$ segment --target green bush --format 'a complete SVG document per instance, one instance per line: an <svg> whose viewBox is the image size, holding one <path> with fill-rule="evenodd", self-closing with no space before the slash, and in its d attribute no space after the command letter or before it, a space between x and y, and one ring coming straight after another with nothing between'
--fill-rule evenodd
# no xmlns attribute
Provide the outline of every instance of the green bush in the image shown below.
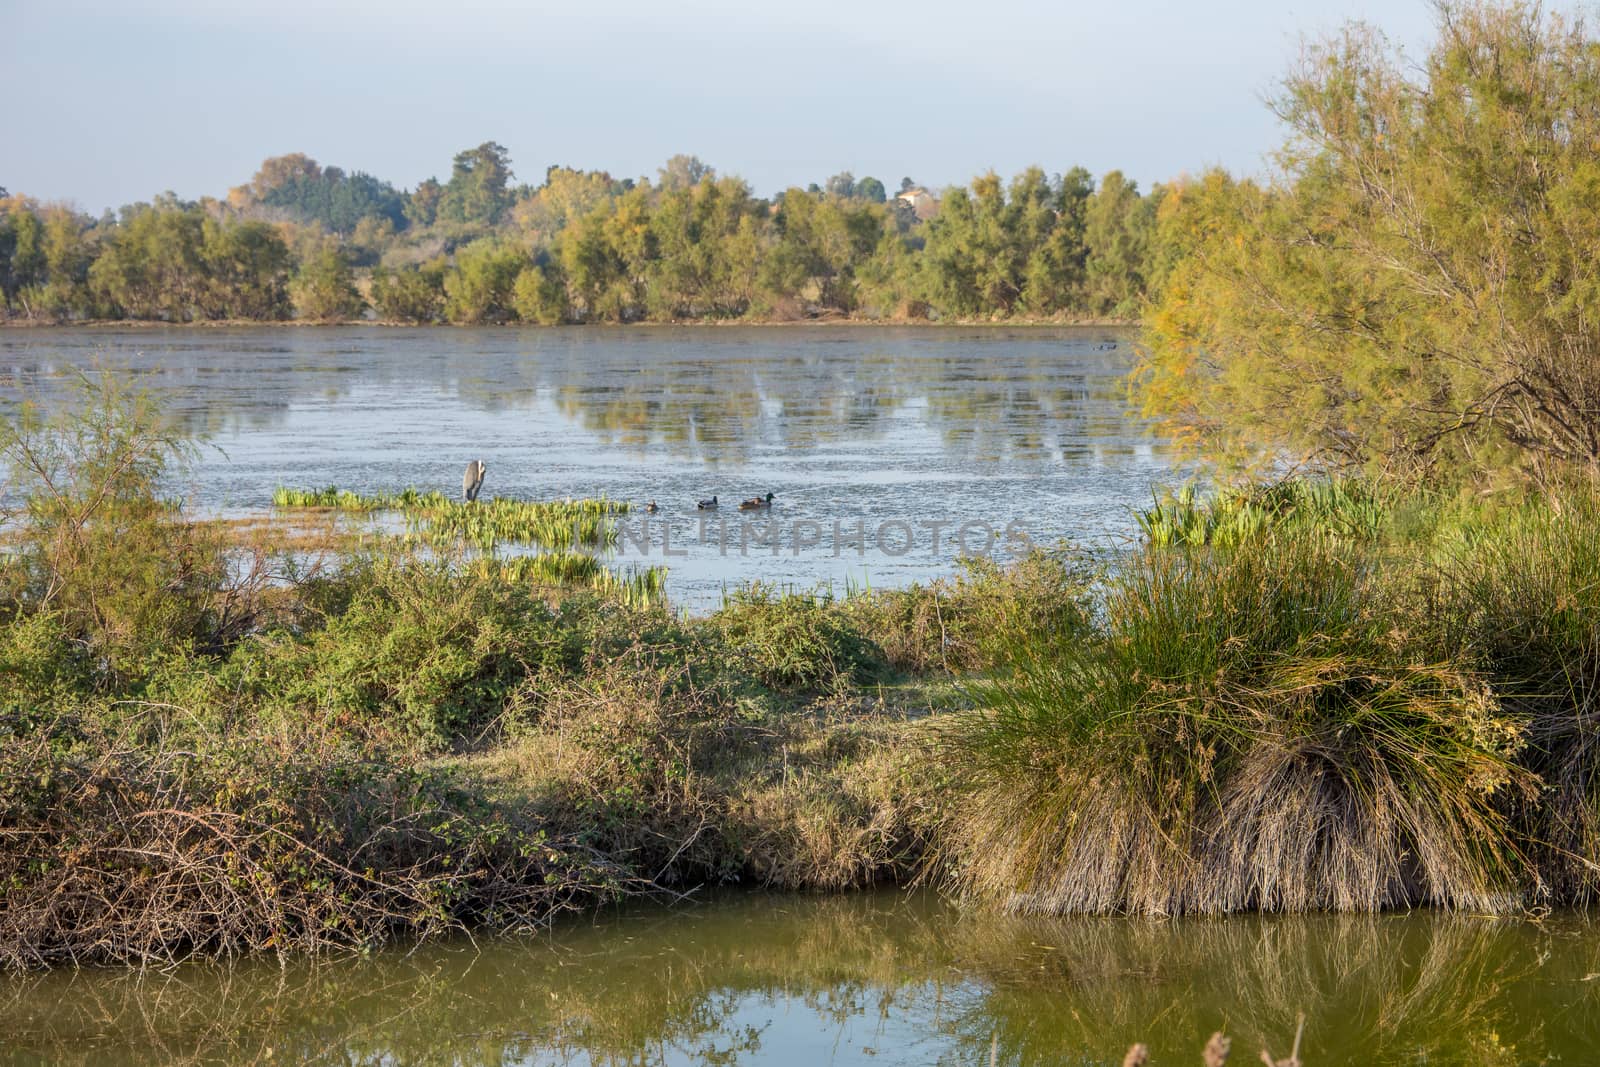
<svg viewBox="0 0 1600 1067"><path fill-rule="evenodd" d="M775 690L810 691L862 683L878 675L886 667L883 652L872 640L848 625L829 597L781 591L757 582L732 593L710 621L727 645L733 664L760 684Z"/></svg>

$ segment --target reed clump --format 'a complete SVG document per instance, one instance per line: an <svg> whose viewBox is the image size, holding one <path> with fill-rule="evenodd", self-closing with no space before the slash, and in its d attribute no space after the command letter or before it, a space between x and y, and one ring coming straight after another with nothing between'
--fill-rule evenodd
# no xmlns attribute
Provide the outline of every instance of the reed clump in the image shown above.
<svg viewBox="0 0 1600 1067"><path fill-rule="evenodd" d="M1277 510L1187 498L1144 527L1192 532L1155 535L1107 573L1086 632L1065 641L1019 628L1002 669L972 688L980 708L953 721L940 749L966 787L939 837L938 860L953 887L1022 911L1174 913L1256 910L1370 910L1431 904L1493 912L1586 899L1593 893L1597 819L1590 720L1600 673L1600 494L1590 485L1490 509L1417 496L1372 512L1369 491L1342 488L1259 491L1248 498L1292 504Z"/></svg>

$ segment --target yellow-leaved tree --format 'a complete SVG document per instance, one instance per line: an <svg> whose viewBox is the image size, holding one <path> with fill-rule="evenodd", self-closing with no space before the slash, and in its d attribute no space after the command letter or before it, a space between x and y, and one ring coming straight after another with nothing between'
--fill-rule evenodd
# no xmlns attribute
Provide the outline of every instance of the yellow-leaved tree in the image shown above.
<svg viewBox="0 0 1600 1067"><path fill-rule="evenodd" d="M1374 30L1359 24L1305 51L1273 105L1289 131L1278 178L1260 183L1213 172L1173 188L1161 208L1161 242L1177 258L1159 299L1149 310L1134 390L1147 412L1211 455L1233 460L1282 456L1405 476L1442 472L1484 477L1513 471L1545 480L1561 471L1600 469L1600 42L1582 19L1532 6L1473 3L1438 7L1438 38L1421 64L1411 63Z"/></svg>

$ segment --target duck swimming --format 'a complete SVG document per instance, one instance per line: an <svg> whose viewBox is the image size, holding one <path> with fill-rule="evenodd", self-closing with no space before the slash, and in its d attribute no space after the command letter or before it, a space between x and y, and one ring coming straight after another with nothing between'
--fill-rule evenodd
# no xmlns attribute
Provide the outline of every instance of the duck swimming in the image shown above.
<svg viewBox="0 0 1600 1067"><path fill-rule="evenodd" d="M739 510L752 510L767 509L771 507L775 495L770 491L763 497L757 497L746 500L740 503Z"/></svg>
<svg viewBox="0 0 1600 1067"><path fill-rule="evenodd" d="M652 500L647 503L644 509L647 513L653 514L659 512L659 507L656 502Z"/></svg>
<svg viewBox="0 0 1600 1067"><path fill-rule="evenodd" d="M712 497L698 502L696 506L698 510L715 510L718 506L718 499L715 495Z"/></svg>

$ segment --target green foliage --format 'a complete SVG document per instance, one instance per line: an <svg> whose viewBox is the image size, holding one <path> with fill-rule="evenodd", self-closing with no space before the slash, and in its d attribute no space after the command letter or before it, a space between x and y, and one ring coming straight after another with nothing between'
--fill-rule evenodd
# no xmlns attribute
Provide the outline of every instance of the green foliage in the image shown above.
<svg viewBox="0 0 1600 1067"><path fill-rule="evenodd" d="M359 316L366 306L355 286L353 274L347 258L337 245L327 244L302 264L289 288L300 318L312 321L345 321Z"/></svg>
<svg viewBox="0 0 1600 1067"><path fill-rule="evenodd" d="M1282 533L1319 534L1345 539L1374 540L1383 530L1390 516L1387 505L1379 500L1371 484L1357 479L1295 479L1225 491L1202 502L1192 485L1156 498L1152 507L1134 515L1145 542L1155 548L1213 546L1233 549L1245 542Z"/></svg>
<svg viewBox="0 0 1600 1067"><path fill-rule="evenodd" d="M1276 538L1244 540L1236 549L1146 550L1110 577L1096 637L1066 641L1018 637L1013 669L978 689L982 710L961 721L946 752L970 787L947 840L953 877L966 889L1020 910L1168 913L1243 910L1374 909L1426 903L1501 910L1536 883L1510 813L1536 795L1533 776L1518 762L1525 740L1523 725L1464 651L1435 643L1416 621L1405 575L1364 546L1285 529Z"/></svg>
<svg viewBox="0 0 1600 1067"><path fill-rule="evenodd" d="M275 508L325 508L359 512L400 510L409 529L435 545L466 544L486 551L500 544L536 544L553 548L615 544L616 532L610 518L629 511L629 504L605 499L530 501L500 497L470 502L454 500L436 492L422 493L409 487L397 494L363 495L331 486L318 490L298 490L279 486L272 495Z"/></svg>
<svg viewBox="0 0 1600 1067"><path fill-rule="evenodd" d="M454 157L451 177L439 197L435 211L438 220L462 223L496 223L509 205L507 186L512 175L508 153L504 147L491 141L459 153Z"/></svg>
<svg viewBox="0 0 1600 1067"><path fill-rule="evenodd" d="M444 274L445 316L453 323L470 324L504 322L514 317L513 296L517 278L530 261L524 252L495 238L485 238L468 245L457 253L453 267Z"/></svg>
<svg viewBox="0 0 1600 1067"><path fill-rule="evenodd" d="M777 590L758 583L732 592L715 618L716 627L739 660L740 668L765 686L782 690L824 690L868 682L886 666L882 650L870 639L847 625L828 597Z"/></svg>
<svg viewBox="0 0 1600 1067"><path fill-rule="evenodd" d="M922 293L932 307L947 314L968 317L1026 311L1033 315L1132 316L1150 287L1143 264L1150 253L1150 232L1162 191L1145 198L1115 170L1095 190L1087 172L1078 167L1053 180L1035 167L1015 177L1008 190L993 172L948 192L937 216L926 226L926 247L919 259Z"/></svg>
<svg viewBox="0 0 1600 1067"><path fill-rule="evenodd" d="M13 540L4 568L7 611L23 628L7 638L8 657L36 647L40 636L53 634L63 645L39 664L35 680L42 683L75 671L111 687L138 679L158 651L195 645L213 647L230 639L248 617L248 598L230 584L223 546L158 496L159 481L172 464L187 457L191 446L147 396L126 390L108 375L96 383L81 381L78 404L48 418L28 404L0 423L0 451L21 500L6 516Z"/></svg>
<svg viewBox="0 0 1600 1067"><path fill-rule="evenodd" d="M1086 636L1092 607L1089 593L1095 572L1084 559L1070 553L1035 551L1006 566L980 558L968 559L959 575L924 585L847 596L837 607L854 629L873 638L893 670L919 675L942 673L961 675L992 671L1006 662L1017 632L1047 634L1060 641Z"/></svg>
<svg viewBox="0 0 1600 1067"><path fill-rule="evenodd" d="M1474 509L1446 523L1434 535L1447 581L1438 614L1453 640L1475 650L1481 668L1494 678L1502 700L1527 721L1526 764L1546 785L1544 802L1523 812L1523 831L1536 845L1543 870L1557 898L1590 901L1600 892L1600 874L1589 860L1600 852L1600 783L1593 771L1600 728L1600 499L1591 486L1567 485L1556 499L1525 500L1495 509Z"/></svg>
<svg viewBox="0 0 1600 1067"><path fill-rule="evenodd" d="M1138 393L1145 407L1213 455L1240 462L1285 448L1295 456L1387 474L1494 480L1500 472L1549 478L1572 466L1593 470L1600 462L1600 367L1588 344L1600 291L1596 279L1595 144L1600 132L1600 51L1586 22L1534 6L1470 2L1440 7L1437 39L1420 62L1403 57L1371 29L1356 25L1312 48L1287 78L1274 107L1288 129L1284 180L1269 187L1215 173L1188 184L1163 207L1160 244L1175 252L1165 293L1149 319Z"/></svg>
<svg viewBox="0 0 1600 1067"><path fill-rule="evenodd" d="M542 325L558 325L567 321L569 316L566 290L556 266L531 265L524 268L517 276L511 295L511 309L520 321Z"/></svg>
<svg viewBox="0 0 1600 1067"><path fill-rule="evenodd" d="M301 221L318 222L334 233L351 234L364 219L385 219L398 228L405 223L402 198L392 185L360 172L347 175L337 167L327 167L314 177L296 177L269 190L260 202L268 206L285 208Z"/></svg>
<svg viewBox="0 0 1600 1067"><path fill-rule="evenodd" d="M444 280L447 268L443 261L418 267L399 268L395 270L375 269L372 276L372 298L380 318L418 324L434 323L442 319L445 305Z"/></svg>
<svg viewBox="0 0 1600 1067"><path fill-rule="evenodd" d="M529 675L557 668L570 660L570 647L553 610L526 585L440 563L379 559L345 609L302 641L279 637L259 652L262 690L289 715L342 720L379 734L395 732L430 747L445 745L464 730L482 728L500 713Z"/></svg>
<svg viewBox="0 0 1600 1067"><path fill-rule="evenodd" d="M840 173L823 187L791 188L769 202L690 155L674 157L661 169L658 183L615 179L605 172L551 167L540 187L514 187L504 147L489 142L457 155L448 183L428 179L406 195L364 174L349 174L298 153L266 159L251 182L231 190L225 202L182 203L169 196L101 222L15 196L0 202L0 292L10 313L32 318L281 319L341 320L359 314L358 293L365 291L384 320L415 323L614 322L823 317L1129 316L1175 257L1147 233L1157 197L1142 197L1113 173L1103 197L1080 167L1052 180L1036 167L1016 176L1008 193L992 173L952 192L942 214L930 196L917 207L887 197L882 181Z"/></svg>

